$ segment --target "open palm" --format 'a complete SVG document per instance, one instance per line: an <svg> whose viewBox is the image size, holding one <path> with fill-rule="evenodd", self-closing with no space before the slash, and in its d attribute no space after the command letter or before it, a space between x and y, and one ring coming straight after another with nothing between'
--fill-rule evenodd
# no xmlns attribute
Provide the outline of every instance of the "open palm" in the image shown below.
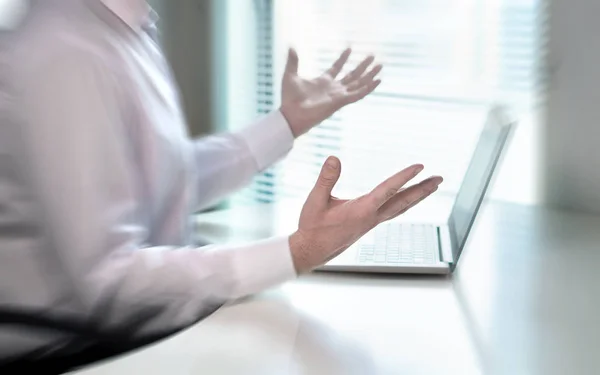
<svg viewBox="0 0 600 375"><path fill-rule="evenodd" d="M282 112L289 122L293 132L296 137L307 132L313 127L326 119L345 106L360 100L375 90L381 81L375 78L382 68L380 64L367 71L374 61L374 57L370 56L361 62L356 68L341 79L337 79L345 65L351 53L350 49L345 50L333 65L325 72L316 78L308 79L298 76L299 59L295 50L290 48L282 85Z"/></svg>
<svg viewBox="0 0 600 375"><path fill-rule="evenodd" d="M335 199L331 194L341 174L341 161L335 157L329 157L323 167L316 183L303 206L298 225L298 229L290 238L290 244L295 262L296 269L300 272L307 272L337 256L380 223L391 220L407 211L436 191L443 180L440 176L433 176L418 183L407 186L423 169L423 165L417 164L398 172L374 188L371 192L352 200Z"/></svg>

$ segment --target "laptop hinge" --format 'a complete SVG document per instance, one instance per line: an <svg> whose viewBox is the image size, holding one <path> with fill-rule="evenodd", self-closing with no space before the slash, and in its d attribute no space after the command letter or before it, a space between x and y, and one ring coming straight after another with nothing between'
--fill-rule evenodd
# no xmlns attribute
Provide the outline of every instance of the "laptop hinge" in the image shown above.
<svg viewBox="0 0 600 375"><path fill-rule="evenodd" d="M437 228L436 226L437 236L438 254L439 260L442 261L443 261L442 247L441 235L441 231L439 225Z"/></svg>
<svg viewBox="0 0 600 375"><path fill-rule="evenodd" d="M440 260L446 263L453 263L452 248L452 244L448 227L441 227L437 226L438 240L438 245Z"/></svg>

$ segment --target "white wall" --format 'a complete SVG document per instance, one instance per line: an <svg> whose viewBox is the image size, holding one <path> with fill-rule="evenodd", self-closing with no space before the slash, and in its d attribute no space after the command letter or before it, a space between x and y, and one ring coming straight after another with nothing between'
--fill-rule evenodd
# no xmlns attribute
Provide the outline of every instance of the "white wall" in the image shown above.
<svg viewBox="0 0 600 375"><path fill-rule="evenodd" d="M551 0L550 5L550 54L548 58L551 80L542 146L543 195L546 202L553 206L600 213L600 23L600 0Z"/></svg>

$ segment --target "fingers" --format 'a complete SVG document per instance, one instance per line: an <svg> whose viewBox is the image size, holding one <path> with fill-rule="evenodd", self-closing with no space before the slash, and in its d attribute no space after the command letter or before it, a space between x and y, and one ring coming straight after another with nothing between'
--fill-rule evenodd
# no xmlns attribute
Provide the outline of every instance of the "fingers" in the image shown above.
<svg viewBox="0 0 600 375"><path fill-rule="evenodd" d="M390 198L379 210L378 216L380 221L388 220L405 212L435 192L443 181L441 177L437 176L433 176L417 184L410 187Z"/></svg>
<svg viewBox="0 0 600 375"><path fill-rule="evenodd" d="M357 90L352 91L348 92L344 98L345 104L349 104L354 103L364 98L368 95L372 93L380 84L382 80L376 80L371 82L364 86L363 86Z"/></svg>
<svg viewBox="0 0 600 375"><path fill-rule="evenodd" d="M332 78L336 78L342 70L348 60L349 57L351 53L351 48L347 48L334 63L331 68L327 70L326 74L329 74Z"/></svg>
<svg viewBox="0 0 600 375"><path fill-rule="evenodd" d="M386 219L387 218L381 218L379 219L383 219L383 221L387 220L391 220L403 214L414 207L420 203L428 197L437 191L439 187L436 187L431 193L431 194L427 195L424 196L419 199L411 204L407 207L396 213L391 217Z"/></svg>
<svg viewBox="0 0 600 375"><path fill-rule="evenodd" d="M311 203L319 205L328 203L331 197L332 190L339 179L341 172L341 163L338 158L332 156L327 159L323 166L315 186L311 192L308 199Z"/></svg>
<svg viewBox="0 0 600 375"><path fill-rule="evenodd" d="M381 71L383 67L382 66L381 64L378 64L366 74L354 81L349 84L348 85L348 90L351 91L357 90L364 86L365 86L372 82L375 78Z"/></svg>
<svg viewBox="0 0 600 375"><path fill-rule="evenodd" d="M403 170L389 178L378 186L368 195L374 206L378 209L384 205L388 200L396 196L401 188L405 185L422 171L424 167L420 164L416 164Z"/></svg>
<svg viewBox="0 0 600 375"><path fill-rule="evenodd" d="M286 73L297 74L298 72L299 63L299 59L296 51L294 48L290 48L288 52L288 56L285 69Z"/></svg>
<svg viewBox="0 0 600 375"><path fill-rule="evenodd" d="M346 75L341 81L344 84L348 84L360 78L371 64L372 64L375 59L372 55L366 58L351 72Z"/></svg>

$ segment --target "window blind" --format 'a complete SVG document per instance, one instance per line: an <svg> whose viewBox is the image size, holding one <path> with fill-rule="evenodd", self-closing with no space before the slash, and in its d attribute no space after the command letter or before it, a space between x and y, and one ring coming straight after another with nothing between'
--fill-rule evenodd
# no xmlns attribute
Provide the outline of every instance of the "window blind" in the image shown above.
<svg viewBox="0 0 600 375"><path fill-rule="evenodd" d="M494 100L509 104L521 119L520 127L535 128L535 110L542 104L543 8L542 0L372 0L368 1L336 0L256 0L257 54L257 114L264 114L278 107L280 81L287 46L294 46L300 55L300 74L309 77L321 74L346 46L351 46L354 51L346 69L350 69L369 54L374 54L384 66L382 85L368 98L341 111L299 139L288 157L256 178L250 187L235 202L272 202L281 199L305 198L312 186L327 155L337 155L342 161L342 177L334 193L344 196L364 193L388 176L413 163L424 163L428 173L443 175L446 180L439 191L450 193L457 191L485 117L487 106ZM511 177L518 179L529 172L518 169L523 159L532 158L531 138L535 138L535 132L525 131L529 138L520 140L511 150L519 164Z"/></svg>

